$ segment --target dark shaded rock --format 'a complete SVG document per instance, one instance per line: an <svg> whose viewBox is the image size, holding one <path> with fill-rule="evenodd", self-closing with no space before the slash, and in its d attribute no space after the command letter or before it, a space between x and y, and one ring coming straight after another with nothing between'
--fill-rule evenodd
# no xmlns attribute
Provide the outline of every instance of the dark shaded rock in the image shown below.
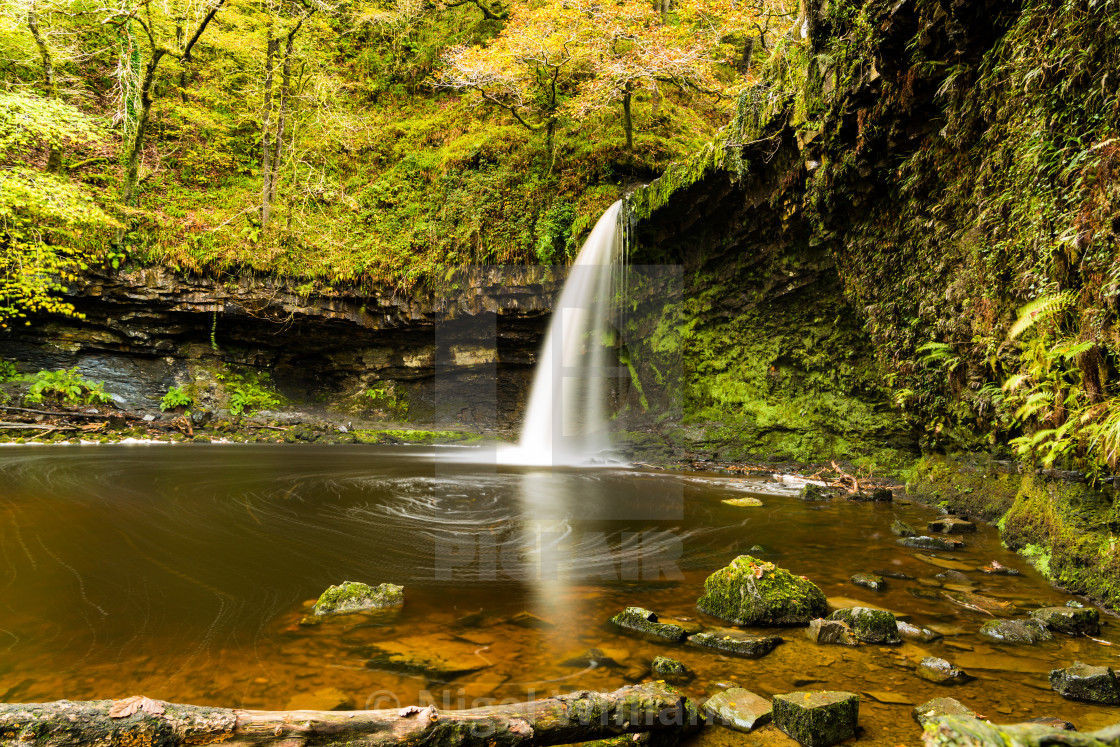
<svg viewBox="0 0 1120 747"><path fill-rule="evenodd" d="M853 693L833 691L814 691L774 695L772 702L772 717L775 724L780 730L806 747L827 747L854 736L858 719L859 696Z"/></svg>
<svg viewBox="0 0 1120 747"><path fill-rule="evenodd" d="M1100 631L1098 610L1091 607L1074 608L1068 607L1047 607L1030 612L1031 617L1041 621L1052 630L1071 635L1098 635Z"/></svg>
<svg viewBox="0 0 1120 747"><path fill-rule="evenodd" d="M1076 731L1076 727L1071 723L1060 718L1049 716L1045 716L1027 720L1023 723L1032 724L1039 724L1053 728L1069 731Z"/></svg>
<svg viewBox="0 0 1120 747"><path fill-rule="evenodd" d="M932 521L927 524L927 531L936 533L947 534L954 534L971 533L976 531L976 527L974 523L963 518L955 516L947 516L942 518Z"/></svg>
<svg viewBox="0 0 1120 747"><path fill-rule="evenodd" d="M741 631L728 629L715 629L695 634L688 637L687 642L692 645L718 650L747 658L759 658L773 651L784 640L778 636L756 636Z"/></svg>
<svg viewBox="0 0 1120 747"><path fill-rule="evenodd" d="M931 657L923 658L915 671L919 677L937 684L952 685L969 681L975 679L943 658Z"/></svg>
<svg viewBox="0 0 1120 747"><path fill-rule="evenodd" d="M811 621L807 630L807 636L811 641L821 644L837 644L855 646L860 643L847 623L840 620L818 618Z"/></svg>
<svg viewBox="0 0 1120 747"><path fill-rule="evenodd" d="M1021 573L1016 569L1005 566L998 561L994 560L990 563L980 568L981 571L987 574L1017 576Z"/></svg>
<svg viewBox="0 0 1120 747"><path fill-rule="evenodd" d="M907 622L901 621L896 621L899 636L904 640L919 643L928 643L942 638L942 635L927 628L917 626Z"/></svg>
<svg viewBox="0 0 1120 747"><path fill-rule="evenodd" d="M1120 705L1120 682L1112 668L1101 666L1092 666L1076 661L1071 667L1053 670L1048 674L1051 688L1067 699L1109 705Z"/></svg>
<svg viewBox="0 0 1120 747"><path fill-rule="evenodd" d="M879 591L885 589L885 582L882 576L870 573L855 573L850 579L853 584L870 589Z"/></svg>
<svg viewBox="0 0 1120 747"><path fill-rule="evenodd" d="M880 569L875 571L875 573L889 579L904 580L913 580L914 577L901 572L890 570L884 570Z"/></svg>
<svg viewBox="0 0 1120 747"><path fill-rule="evenodd" d="M403 586L384 583L375 588L360 582L346 581L339 585L330 587L322 593L311 611L317 616L345 614L398 607L404 604Z"/></svg>
<svg viewBox="0 0 1120 747"><path fill-rule="evenodd" d="M855 607L837 610L828 619L843 621L849 626L858 640L869 643L897 644L901 643L895 618L891 612L863 607Z"/></svg>
<svg viewBox="0 0 1120 747"><path fill-rule="evenodd" d="M852 500L864 502L889 502L893 501L893 490L885 488L874 488L870 490L862 490L857 492L851 496Z"/></svg>
<svg viewBox="0 0 1120 747"><path fill-rule="evenodd" d="M805 484L798 493L798 497L803 500L812 500L816 501L823 500L832 500L833 496L833 492L827 488L812 484Z"/></svg>
<svg viewBox="0 0 1120 747"><path fill-rule="evenodd" d="M684 629L678 625L668 624L658 622L658 616L652 611L638 607L627 607L624 611L611 618L611 622L624 630L637 633L646 637L673 642L678 642L684 638L686 634Z"/></svg>
<svg viewBox="0 0 1120 747"><path fill-rule="evenodd" d="M992 620L984 624L979 632L983 635L998 641L1010 643L1033 644L1043 641L1052 640L1053 637L1047 629L1044 623L1038 620L1032 619L1028 620Z"/></svg>
<svg viewBox="0 0 1120 747"><path fill-rule="evenodd" d="M907 547L936 550L959 550L964 548L964 541L948 538L934 537L923 535L922 536L906 537L901 537L896 540L897 544Z"/></svg>
<svg viewBox="0 0 1120 747"><path fill-rule="evenodd" d="M827 613L827 602L824 593L813 583L773 564L747 555L742 555L733 560L729 566L714 573L705 582L705 593L697 602L697 609L739 625L802 625Z"/></svg>
<svg viewBox="0 0 1120 747"><path fill-rule="evenodd" d="M924 727L928 721L944 716L974 717L976 713L955 699L942 697L933 699L914 708L912 714L915 720Z"/></svg>
<svg viewBox="0 0 1120 747"><path fill-rule="evenodd" d="M955 570L947 570L940 573L936 574L935 578L943 582L957 584L975 585L975 583L970 577L959 571Z"/></svg>
<svg viewBox="0 0 1120 747"><path fill-rule="evenodd" d="M919 533L916 528L899 519L895 519L891 525L890 530L892 533L901 537L910 537L917 536Z"/></svg>
<svg viewBox="0 0 1120 747"><path fill-rule="evenodd" d="M661 656L657 656L653 661L651 667L654 676L673 682L686 682L695 678L695 673L688 667L681 662L671 658Z"/></svg>
<svg viewBox="0 0 1120 747"><path fill-rule="evenodd" d="M942 600L941 593L935 589L927 588L920 586L907 587L907 592L914 597L926 601L935 601Z"/></svg>
<svg viewBox="0 0 1120 747"><path fill-rule="evenodd" d="M740 688L731 688L710 698L703 704L702 708L711 722L739 731L748 732L771 722L772 702L748 690Z"/></svg>

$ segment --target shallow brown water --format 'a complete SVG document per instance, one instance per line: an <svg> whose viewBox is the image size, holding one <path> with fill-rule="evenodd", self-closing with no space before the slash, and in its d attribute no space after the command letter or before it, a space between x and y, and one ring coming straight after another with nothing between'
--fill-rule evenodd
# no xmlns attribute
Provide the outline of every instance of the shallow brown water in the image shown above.
<svg viewBox="0 0 1120 747"><path fill-rule="evenodd" d="M499 699L520 700L579 688L608 689L649 678L649 661L659 653L679 658L700 674L685 690L700 698L721 682L734 682L767 696L804 687L861 692L861 743L916 744L920 730L909 716L912 706L933 697L952 695L994 721L1012 722L1043 715L1062 716L1086 731L1120 720L1120 710L1068 702L1049 690L1046 672L1075 660L1114 664L1118 648L1062 636L1040 646L1001 646L975 634L989 616L954 605L933 577L942 570L896 544L888 528L895 517L920 526L935 513L918 505L801 502L779 482L606 468L593 470L510 468L453 462L465 450L401 447L207 446L193 445L23 447L0 450L0 701L91 699L142 694L170 701L267 709L298 707L387 707L429 697L442 707L469 707ZM629 638L606 624L611 615L632 603L717 626L693 608L705 577L756 544L767 548L764 557L815 581L828 595L866 601L956 634L922 647L821 647L807 642L801 629L778 631L787 641L765 659L748 660ZM1021 559L1001 547L994 527L982 526L961 552L936 554L973 567L997 560L1024 573L1012 578L969 571L975 592L1017 604L1015 613L1067 601ZM349 579L406 586L406 606L400 615L378 618L349 617L305 628L297 623L324 587ZM402 674L366 668L371 647L400 646L417 657L440 655L459 675ZM953 689L924 682L910 670L923 651L949 659L978 678ZM850 584L851 573L883 569L909 574L916 580L888 580L888 590L876 593ZM709 730L703 741L742 744L755 739L724 730ZM749 494L762 498L763 507L732 507L720 501ZM613 661L591 664L583 652L597 646ZM1120 639L1110 617L1101 638ZM545 622L516 618L525 611Z"/></svg>

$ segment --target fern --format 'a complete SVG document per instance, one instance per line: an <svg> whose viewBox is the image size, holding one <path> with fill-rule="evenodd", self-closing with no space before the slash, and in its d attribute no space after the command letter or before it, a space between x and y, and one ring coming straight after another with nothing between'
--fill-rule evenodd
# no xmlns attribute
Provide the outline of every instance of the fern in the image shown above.
<svg viewBox="0 0 1120 747"><path fill-rule="evenodd" d="M1050 319L1065 310L1074 299L1073 292L1065 291L1040 297L1020 308L1019 317L1008 333L1008 340L1014 340L1037 324Z"/></svg>

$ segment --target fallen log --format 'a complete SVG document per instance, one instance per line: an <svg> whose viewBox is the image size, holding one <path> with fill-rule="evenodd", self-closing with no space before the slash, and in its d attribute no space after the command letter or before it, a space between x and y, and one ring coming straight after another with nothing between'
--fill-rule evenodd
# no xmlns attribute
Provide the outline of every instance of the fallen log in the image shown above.
<svg viewBox="0 0 1120 747"><path fill-rule="evenodd" d="M973 747L977 745L988 747L1114 747L1120 744L1120 723L1094 732L1081 733L1039 724L1026 723L1010 725L997 725L977 718L945 716L934 720L926 725L923 737L926 747Z"/></svg>
<svg viewBox="0 0 1120 747"><path fill-rule="evenodd" d="M433 706L361 711L255 711L165 703L140 696L116 701L61 701L31 704L0 704L0 745L7 747L76 747L80 745L115 747L200 745L220 742L224 745L275 745L284 747L346 745L361 747L526 747L565 744L654 731L684 731L703 722L693 704L668 685L658 682L625 687L610 693L581 691L529 702L441 712Z"/></svg>

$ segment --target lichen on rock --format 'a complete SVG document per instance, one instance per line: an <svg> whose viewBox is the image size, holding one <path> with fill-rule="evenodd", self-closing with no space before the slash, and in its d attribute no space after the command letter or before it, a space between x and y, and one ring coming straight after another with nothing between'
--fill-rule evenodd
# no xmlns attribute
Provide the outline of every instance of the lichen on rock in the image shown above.
<svg viewBox="0 0 1120 747"><path fill-rule="evenodd" d="M730 565L712 574L705 582L705 593L697 602L697 608L704 612L739 625L805 625L815 618L822 617L828 612L825 594L813 583L773 564L747 555L742 555L733 560Z"/></svg>

